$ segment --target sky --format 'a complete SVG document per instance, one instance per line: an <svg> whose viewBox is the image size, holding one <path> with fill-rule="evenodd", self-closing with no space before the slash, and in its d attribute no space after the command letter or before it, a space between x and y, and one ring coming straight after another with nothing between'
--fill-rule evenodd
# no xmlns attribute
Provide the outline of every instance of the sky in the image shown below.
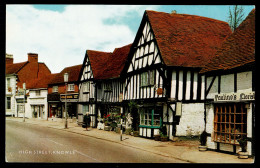
<svg viewBox="0 0 260 168"><path fill-rule="evenodd" d="M44 62L53 73L58 73L66 67L82 64L84 59L86 50L94 50L108 52L113 52L113 50L133 42L140 24L143 14L145 10L152 10L169 13L175 9L177 13L197 15L216 19L224 21L227 21L229 9L234 6L222 5L15 5L11 5L6 5L6 53L13 54L14 59L14 63L27 61L28 58L27 53L37 53L39 62ZM253 5L243 5L245 18L255 6Z"/></svg>

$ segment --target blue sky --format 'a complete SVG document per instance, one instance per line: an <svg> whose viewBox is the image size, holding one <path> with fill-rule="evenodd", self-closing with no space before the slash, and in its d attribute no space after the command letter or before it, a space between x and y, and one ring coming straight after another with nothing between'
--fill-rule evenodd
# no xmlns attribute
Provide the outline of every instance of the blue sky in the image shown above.
<svg viewBox="0 0 260 168"><path fill-rule="evenodd" d="M6 53L14 55L14 62L21 62L27 60L27 53L34 52L39 54L39 61L44 62L53 73L59 73L64 67L82 64L84 57L86 49L112 52L114 48L123 46L133 42L142 18L144 10L152 10L170 13L173 9L179 13L196 15L208 17L224 21L227 21L228 13L230 6L226 5L7 5L6 10L6 26L7 30L6 39ZM244 8L245 17L255 6L247 4Z"/></svg>

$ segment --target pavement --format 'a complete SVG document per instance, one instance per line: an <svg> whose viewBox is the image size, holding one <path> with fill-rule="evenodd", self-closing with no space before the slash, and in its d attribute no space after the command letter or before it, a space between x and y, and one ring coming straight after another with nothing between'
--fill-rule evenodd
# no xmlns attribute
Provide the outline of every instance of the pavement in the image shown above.
<svg viewBox="0 0 260 168"><path fill-rule="evenodd" d="M109 131L99 130L95 128L89 128L91 131L87 131L76 123L74 122L68 122L68 127L66 130L64 127L64 121L54 121L51 119L47 120L35 119L25 119L25 123L31 124L49 127L50 128L57 129L87 136L127 146L144 151L150 152L159 155L173 158L178 159L192 163L242 163L251 164L255 162L255 158L243 159L239 159L237 155L226 154L214 151L198 151L199 141L195 140L187 140L187 139L179 141L168 141L166 142L156 141L152 139L148 139L140 137L136 137L129 135L123 134L122 142L120 139L120 134L113 131ZM7 117L6 116L6 120L10 120L18 122L23 122L23 118Z"/></svg>

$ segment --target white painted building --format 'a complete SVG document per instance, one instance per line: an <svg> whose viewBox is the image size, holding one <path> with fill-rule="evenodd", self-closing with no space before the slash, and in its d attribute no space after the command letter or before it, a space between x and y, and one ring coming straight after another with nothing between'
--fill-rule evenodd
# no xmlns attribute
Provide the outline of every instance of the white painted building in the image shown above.
<svg viewBox="0 0 260 168"><path fill-rule="evenodd" d="M208 149L237 154L240 150L239 141L242 136L246 136L247 140L247 150L250 155L254 155L255 149L255 78L256 80L255 71L255 8L249 15L234 32L234 33L227 38L220 49L216 53L216 57L200 72L206 79L205 95L206 99L205 107L206 127L206 132L208 133L207 142Z"/></svg>

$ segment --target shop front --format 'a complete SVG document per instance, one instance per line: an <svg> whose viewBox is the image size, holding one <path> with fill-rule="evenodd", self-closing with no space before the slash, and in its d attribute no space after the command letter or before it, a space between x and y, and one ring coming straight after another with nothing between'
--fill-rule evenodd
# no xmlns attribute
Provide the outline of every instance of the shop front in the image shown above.
<svg viewBox="0 0 260 168"><path fill-rule="evenodd" d="M66 111L65 109L66 109L65 105L67 102L67 107L68 117L71 118L75 118L79 117L77 116L78 96L80 94L76 93L72 93L74 94L60 94L60 102L61 100L63 110L62 117L64 116L65 118L66 114L65 115Z"/></svg>
<svg viewBox="0 0 260 168"><path fill-rule="evenodd" d="M240 151L240 146L239 142L242 137L245 136L247 140L247 150L251 156L253 152L253 146L252 142L253 136L253 127L255 104L255 92L250 92L242 93L229 93L219 94L215 95L214 101L206 104L207 114L207 127L208 131L211 127L212 132L210 138L209 136L207 142L208 148L220 151L233 153L235 154Z"/></svg>

